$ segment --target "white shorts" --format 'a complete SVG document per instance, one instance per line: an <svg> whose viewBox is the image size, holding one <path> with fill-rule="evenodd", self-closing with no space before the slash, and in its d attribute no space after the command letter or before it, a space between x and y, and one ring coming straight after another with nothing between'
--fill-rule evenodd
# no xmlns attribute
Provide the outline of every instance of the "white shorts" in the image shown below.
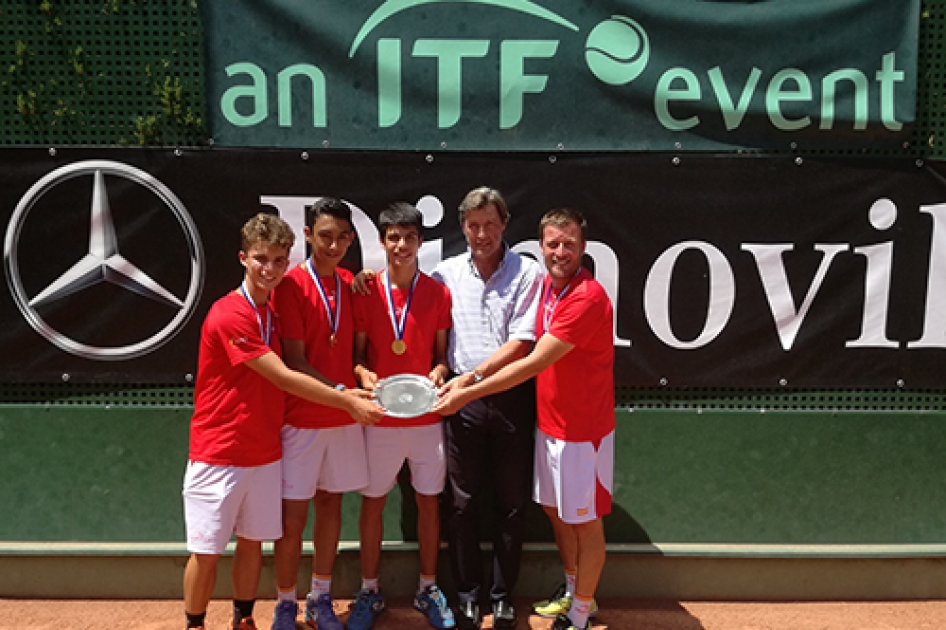
<svg viewBox="0 0 946 630"><path fill-rule="evenodd" d="M537 429L535 451L533 500L543 506L556 508L562 521L569 524L577 524L590 522L610 513L613 486L614 450L614 431L603 438L597 446L591 442L569 442L549 436Z"/></svg>
<svg viewBox="0 0 946 630"><path fill-rule="evenodd" d="M201 554L222 554L233 534L251 540L279 540L282 536L282 509L279 489L281 482L281 461L257 467L222 466L189 461L184 479L183 490L188 551Z"/></svg>
<svg viewBox="0 0 946 630"><path fill-rule="evenodd" d="M364 431L361 425L353 425L324 429L302 429L286 425L281 430L281 439L283 451L282 470L282 498L292 500L309 500L319 490L336 493L360 490L368 484L368 478Z"/></svg>
<svg viewBox="0 0 946 630"><path fill-rule="evenodd" d="M384 497L394 486L399 472L405 460L409 463L411 474L411 484L416 492L423 495L438 495L444 488L446 473L443 432L443 422L437 424L413 427L382 427L370 426L365 428L366 446L368 461L369 484L360 493L368 497Z"/></svg>

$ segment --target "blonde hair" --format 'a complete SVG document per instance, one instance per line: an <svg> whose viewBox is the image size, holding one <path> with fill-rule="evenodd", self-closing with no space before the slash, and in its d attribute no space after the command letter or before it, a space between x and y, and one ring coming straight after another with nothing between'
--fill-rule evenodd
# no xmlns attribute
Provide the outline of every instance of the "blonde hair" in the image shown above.
<svg viewBox="0 0 946 630"><path fill-rule="evenodd" d="M241 247L244 252L248 252L254 244L261 243L291 249L296 237L289 225L275 214L260 213L247 221L241 229Z"/></svg>

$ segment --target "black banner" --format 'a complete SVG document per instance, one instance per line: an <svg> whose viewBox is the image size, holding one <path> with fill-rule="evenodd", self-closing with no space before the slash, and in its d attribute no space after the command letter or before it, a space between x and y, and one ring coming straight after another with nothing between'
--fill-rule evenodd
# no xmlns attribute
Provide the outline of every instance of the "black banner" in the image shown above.
<svg viewBox="0 0 946 630"><path fill-rule="evenodd" d="M54 155L32 148L0 151L0 213L5 227L4 258L7 288L0 297L0 378L7 382L186 382L194 376L200 323L211 303L240 282L239 227L259 210L276 210L297 229L296 262L306 255L301 232L305 207L321 196L339 196L355 206L358 238L344 264L353 269L384 264L372 221L391 200L416 202L428 225L420 260L424 270L465 248L454 210L466 190L484 183L504 191L512 212L507 241L520 252L537 253L536 225L550 207L576 206L589 220L587 263L616 302L616 383L620 386L666 386L943 389L946 368L946 186L941 165L899 161L649 155L448 154L444 153L228 150L175 151L66 149Z"/></svg>

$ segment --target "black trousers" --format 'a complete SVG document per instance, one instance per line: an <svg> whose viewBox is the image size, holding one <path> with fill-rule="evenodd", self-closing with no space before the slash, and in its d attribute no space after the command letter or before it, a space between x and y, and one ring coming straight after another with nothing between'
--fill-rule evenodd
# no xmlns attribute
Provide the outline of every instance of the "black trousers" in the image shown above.
<svg viewBox="0 0 946 630"><path fill-rule="evenodd" d="M483 557L480 545L480 509L486 491L486 479L491 477L495 497L494 510L489 525L493 548L491 570L490 599L494 601L510 596L518 579L525 525L525 512L531 500L535 420L535 391L534 382L530 381L511 390L469 403L456 414L445 419L445 435L449 497L449 541L452 569L461 601L479 601L483 583Z"/></svg>

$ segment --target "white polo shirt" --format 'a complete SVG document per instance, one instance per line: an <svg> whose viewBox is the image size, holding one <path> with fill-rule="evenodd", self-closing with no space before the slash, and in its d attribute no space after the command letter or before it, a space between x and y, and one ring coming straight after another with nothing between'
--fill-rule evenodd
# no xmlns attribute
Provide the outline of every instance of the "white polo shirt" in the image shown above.
<svg viewBox="0 0 946 630"><path fill-rule="evenodd" d="M449 334L448 363L453 372L459 374L471 371L509 340L534 341L536 317L544 271L536 261L515 253L503 244L504 254L499 267L485 283L474 265L469 251L443 261L436 266L430 276L449 287L452 297L452 327Z"/></svg>

